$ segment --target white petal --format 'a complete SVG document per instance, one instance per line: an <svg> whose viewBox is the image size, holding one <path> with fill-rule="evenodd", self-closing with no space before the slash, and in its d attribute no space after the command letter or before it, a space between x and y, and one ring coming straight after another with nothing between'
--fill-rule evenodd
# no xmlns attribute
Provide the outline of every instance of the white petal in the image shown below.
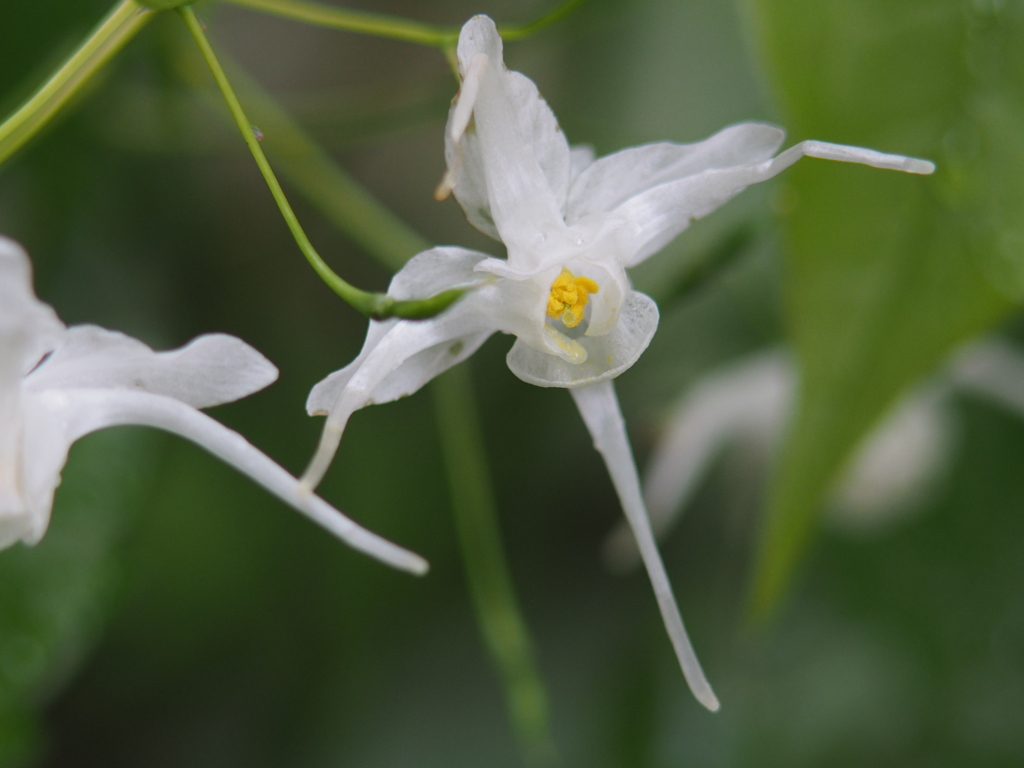
<svg viewBox="0 0 1024 768"><path fill-rule="evenodd" d="M719 703L702 670L686 631L650 527L640 490L639 479L612 381L591 386L572 390L572 395L591 434L596 449L602 455L617 492L625 514L635 536L657 600L666 628L687 681L696 698L711 711L719 709Z"/></svg>
<svg viewBox="0 0 1024 768"><path fill-rule="evenodd" d="M727 443L735 437L751 437L775 447L788 417L796 381L789 357L778 349L739 362L704 376L673 406L664 431L652 451L644 473L644 497L655 536L660 539L671 529L683 514L690 499L706 471ZM633 566L639 553L627 526L618 527L607 539L604 552L609 562L616 570Z"/></svg>
<svg viewBox="0 0 1024 768"><path fill-rule="evenodd" d="M51 410L51 418L61 420L64 432L64 451L75 440L87 433L110 426L134 424L156 427L189 439L248 476L285 502L354 548L396 568L418 574L426 573L428 566L422 558L379 537L358 525L318 497L303 490L296 479L239 435L208 416L174 398L137 391L101 389L81 389L44 392L33 396L37 407ZM26 455L27 463L35 459L35 455Z"/></svg>
<svg viewBox="0 0 1024 768"><path fill-rule="evenodd" d="M385 323L373 323L362 351L353 363L316 385L307 400L307 410L311 415L327 413L328 417L317 451L302 478L306 487L313 488L319 483L334 457L347 421L354 411L371 404L387 402L415 392L435 376L468 357L497 329L486 311L486 301L479 291L473 291L437 317L427 320L392 320Z"/></svg>
<svg viewBox="0 0 1024 768"><path fill-rule="evenodd" d="M568 145L550 110L527 78L504 69L501 41L493 22L485 16L474 17L463 27L458 46L460 70L464 79L472 71L480 86L474 84L473 123L453 142L466 113L461 96L452 109L446 134L446 158L454 183L454 192L472 224L491 236L499 236L508 248L511 262L528 261L550 240L566 230L561 213L568 185L570 166ZM481 55L487 57L487 67L480 67Z"/></svg>
<svg viewBox="0 0 1024 768"><path fill-rule="evenodd" d="M33 291L31 264L25 251L13 240L0 235L0 375L19 378L33 368L38 361L60 341L65 328L50 306L37 299ZM0 390L5 386L0 378Z"/></svg>
<svg viewBox="0 0 1024 768"><path fill-rule="evenodd" d="M743 123L725 128L704 141L690 144L656 143L626 149L597 160L575 179L570 189L566 220L571 224L587 216L609 212L631 197L661 184L681 179L712 168L725 168L761 162L772 157L781 145L785 134L777 127L761 123Z"/></svg>
<svg viewBox="0 0 1024 768"><path fill-rule="evenodd" d="M65 329L51 308L36 298L32 287L31 264L25 251L12 240L0 236L0 549L22 538L31 540L36 529L45 529L45 520L40 521L26 505L22 475L22 440L24 429L23 377L48 352L61 341Z"/></svg>
<svg viewBox="0 0 1024 768"><path fill-rule="evenodd" d="M544 387L576 388L609 380L619 375L633 365L651 341L658 324L658 312L656 304L644 294L632 290L622 304L621 316L610 333L602 336L580 336L572 340L586 351L586 362L574 365L557 356L531 347L520 338L508 353L507 364L514 374L525 382Z"/></svg>
<svg viewBox="0 0 1024 768"><path fill-rule="evenodd" d="M365 366L370 355L378 355L371 367L378 365L386 349L398 362L388 371L381 371L384 377L378 384L378 390L370 395L373 402L382 403L413 393L434 376L468 356L483 342L475 338L474 319L456 320L457 329L454 336L444 336L445 330L437 328L436 323L454 313L457 317L476 314L472 292L437 318L413 321L392 320L381 322L371 321L363 348L355 360L344 368L333 373L313 387L305 406L309 415L325 415L333 409L350 379ZM388 289L389 295L400 300L429 296L451 288L477 286L487 277L476 273L473 268L488 256L482 253L454 247L440 247L417 254L393 277ZM452 355L451 346L462 344ZM407 360L410 364L407 368L399 371ZM383 341L384 349L376 351ZM396 373L394 380L390 379L390 373ZM406 355L398 348L404 346Z"/></svg>
<svg viewBox="0 0 1024 768"><path fill-rule="evenodd" d="M488 258L487 254L456 247L438 247L420 253L410 259L393 277L388 290L389 295L400 300L419 298L432 295L451 288L467 287L479 284L482 277L474 272L476 265L481 261Z"/></svg>
<svg viewBox="0 0 1024 768"><path fill-rule="evenodd" d="M575 145L570 148L570 187L577 177L595 161L596 155L593 146L589 145Z"/></svg>
<svg viewBox="0 0 1024 768"><path fill-rule="evenodd" d="M678 180L665 183L634 196L615 209L623 221L628 222L628 231L621 240L626 257L625 266L633 266L656 252L686 228L691 221L709 214L749 186L772 178L804 156L809 156L865 164L875 167L917 173L930 173L935 167L929 162L897 155L888 155L871 150L812 141L806 141L792 147L770 160L727 168L712 168Z"/></svg>
<svg viewBox="0 0 1024 768"><path fill-rule="evenodd" d="M169 396L197 408L204 408L236 400L264 388L277 378L277 369L257 351L236 337L220 334L203 335L178 350L156 353L142 342L118 332L90 325L69 327L63 344L26 379L26 389L36 392L52 389L79 388L102 388L134 390Z"/></svg>

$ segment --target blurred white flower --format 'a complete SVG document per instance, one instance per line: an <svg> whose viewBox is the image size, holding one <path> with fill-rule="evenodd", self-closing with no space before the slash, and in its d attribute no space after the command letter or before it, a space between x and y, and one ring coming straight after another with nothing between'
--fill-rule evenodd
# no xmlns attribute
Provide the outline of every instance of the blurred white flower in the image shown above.
<svg viewBox="0 0 1024 768"><path fill-rule="evenodd" d="M539 386L569 388L609 469L653 583L658 602L685 675L697 698L712 710L719 706L690 646L648 524L631 453L611 380L632 366L649 343L658 325L658 309L650 297L632 290L625 271L658 251L696 219L718 208L749 185L769 179L805 155L860 163L916 173L931 173L932 163L868 150L808 141L773 157L783 141L783 130L761 123L736 124L697 144L658 143L627 149L596 161L590 148L570 148L554 116L530 79L503 66L501 39L491 19L477 15L462 28L457 50L462 87L450 112L445 134L448 171L437 193L440 199L452 191L473 225L506 245L507 260L457 248L437 248L417 255L395 277L388 291L397 299L431 295L447 288L471 287L463 299L432 320L373 322L357 360L315 386L306 405L311 414L328 414L321 445L303 480L314 488L329 466L348 418L356 409L411 394L432 378L471 354L497 330L517 336L506 362L520 379Z"/></svg>
<svg viewBox="0 0 1024 768"><path fill-rule="evenodd" d="M970 344L953 357L940 373L899 400L859 445L833 487L826 507L832 524L853 531L875 530L894 523L915 512L938 484L950 463L959 427L949 402L954 391L969 392L1024 416L1024 355L1004 342L989 340ZM703 376L673 405L644 472L644 497L656 539L665 536L682 515L709 467L724 450L737 443L753 447L767 465L778 453L798 385L797 375L787 353L776 350L750 357ZM618 570L634 566L639 557L628 528L621 526L606 540L605 553L609 565Z"/></svg>
<svg viewBox="0 0 1024 768"><path fill-rule="evenodd" d="M17 243L0 236L0 549L20 540L32 545L40 540L48 527L54 494L71 444L86 434L112 425L135 424L154 426L186 437L251 477L255 481L353 547L395 567L417 573L426 572L425 561L361 528L321 499L301 491L297 480L241 437L197 409L237 400L265 387L277 378L277 369L258 352L235 337L220 334L201 336L179 350L157 353L133 338L89 324L65 328L52 309L34 296L29 259Z"/></svg>

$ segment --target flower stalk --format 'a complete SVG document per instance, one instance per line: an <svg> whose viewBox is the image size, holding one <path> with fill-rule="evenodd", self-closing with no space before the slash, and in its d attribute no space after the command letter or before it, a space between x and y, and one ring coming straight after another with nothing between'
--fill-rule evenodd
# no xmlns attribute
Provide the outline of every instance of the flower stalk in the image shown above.
<svg viewBox="0 0 1024 768"><path fill-rule="evenodd" d="M206 36L202 26L191 7L185 6L177 9L199 47L242 135L253 156L288 227L304 256L321 279L348 304L370 318L379 320L395 317L406 319L424 319L433 317L446 309L464 294L462 289L448 289L428 298L400 301L386 294L366 292L351 285L332 270L317 252L303 230L260 145L259 140Z"/></svg>
<svg viewBox="0 0 1024 768"><path fill-rule="evenodd" d="M528 765L537 767L558 764L550 730L546 690L532 653L528 627L521 613L503 548L489 470L479 424L475 395L468 369L460 366L431 384L460 547L476 615L488 651L501 679L513 727ZM239 72L231 77L255 108L281 163L282 174L335 224L385 266L398 270L412 254L429 248L429 242L403 224L398 238L393 214L356 182L289 116L273 97Z"/></svg>
<svg viewBox="0 0 1024 768"><path fill-rule="evenodd" d="M460 28L427 24L400 18L335 7L306 0L228 0L236 5L323 27L399 40L438 48L444 51L453 50L459 38ZM521 40L567 17L587 0L565 0L549 12L528 23L520 25L504 25L499 28L502 37L508 40Z"/></svg>
<svg viewBox="0 0 1024 768"><path fill-rule="evenodd" d="M521 614L502 546L493 491L490 480L469 367L462 365L451 369L433 382L432 389L455 520L468 582L480 630L503 682L508 710L526 762L531 766L557 765L557 755L548 727L548 705L545 689L535 662L527 628Z"/></svg>
<svg viewBox="0 0 1024 768"><path fill-rule="evenodd" d="M142 29L154 14L134 0L120 0L74 52L24 104L0 125L0 164L2 164L44 127L49 121L96 72Z"/></svg>

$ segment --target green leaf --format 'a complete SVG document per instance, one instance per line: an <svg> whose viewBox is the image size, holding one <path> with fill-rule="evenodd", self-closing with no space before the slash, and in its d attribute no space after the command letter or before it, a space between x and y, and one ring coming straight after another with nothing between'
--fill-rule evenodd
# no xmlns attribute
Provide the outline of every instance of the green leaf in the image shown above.
<svg viewBox="0 0 1024 768"><path fill-rule="evenodd" d="M33 757L41 741L35 713L65 686L100 635L117 586L117 546L152 475L154 438L137 431L115 430L88 437L73 448L55 502L50 528L40 543L33 548L20 544L0 553L0 699L0 767L23 765Z"/></svg>
<svg viewBox="0 0 1024 768"><path fill-rule="evenodd" d="M779 198L786 210L786 311L803 378L801 402L776 479L754 579L754 612L763 616L777 603L813 535L828 489L859 440L908 386L933 370L958 343L994 327L1013 310L1024 294L1024 7L1021 3L978 0L752 0L752 18L793 139L814 138L925 157L938 163L935 176L924 178L807 160L787 173Z"/></svg>

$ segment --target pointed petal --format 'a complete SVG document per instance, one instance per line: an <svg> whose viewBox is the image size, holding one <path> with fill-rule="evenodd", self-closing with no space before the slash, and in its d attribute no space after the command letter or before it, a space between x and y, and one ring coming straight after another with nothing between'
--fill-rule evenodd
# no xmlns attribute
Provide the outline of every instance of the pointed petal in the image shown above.
<svg viewBox="0 0 1024 768"><path fill-rule="evenodd" d="M658 312L656 304L644 294L632 290L621 305L621 316L610 332L601 336L580 336L572 340L586 351L586 361L580 364L573 364L549 352L540 351L519 338L508 354L507 364L514 374L525 382L544 387L581 387L612 379L631 367L650 343L658 324Z"/></svg>
<svg viewBox="0 0 1024 768"><path fill-rule="evenodd" d="M929 162L897 155L888 155L871 150L806 140L769 160L726 168L710 168L694 175L665 183L634 196L617 207L615 211L627 225L620 242L624 253L629 254L624 262L625 266L634 266L657 251L688 227L689 223L712 212L749 186L772 178L804 156L864 164L874 167L923 174L931 173L935 166Z"/></svg>
<svg viewBox="0 0 1024 768"><path fill-rule="evenodd" d="M711 463L728 441L737 436L755 432L761 441L776 443L788 416L796 380L789 357L779 349L744 360L702 377L673 407L663 434L653 448L644 473L644 497L654 534L660 540L684 513L690 499ZM639 553L627 527L622 525L610 535L605 544L605 555L612 566L622 570L634 566Z"/></svg>
<svg viewBox="0 0 1024 768"><path fill-rule="evenodd" d="M367 336L360 354L346 367L331 374L312 389L305 407L310 415L325 415L333 410L350 379L370 362L371 369L385 365L385 357L390 368L379 367L381 378L369 396L376 403L388 402L416 391L432 378L471 354L484 339L476 339L474 316L479 312L479 300L471 293L438 317L430 320L370 322ZM443 247L429 250L416 255L394 276L389 286L388 294L400 300L431 295L452 288L477 285L488 278L475 272L474 267L488 256L462 248ZM365 372L361 381L369 381L373 376Z"/></svg>
<svg viewBox="0 0 1024 768"><path fill-rule="evenodd" d="M49 418L63 427L63 448L66 456L67 446L87 433L111 426L134 424L156 427L185 437L250 477L279 498L354 548L395 568L417 574L424 574L429 566L422 558L379 537L358 525L318 497L302 490L299 481L236 433L206 415L174 398L138 391L102 389L78 389L59 391L49 390L33 396L35 409L49 410ZM35 455L26 457L27 466L37 459Z"/></svg>
<svg viewBox="0 0 1024 768"><path fill-rule="evenodd" d="M450 112L446 141L446 157L456 196L472 224L507 244L510 261L524 261L565 229L562 212L569 180L570 162L568 145L549 108L528 78L505 69L502 57L502 43L492 20L478 15L464 25L458 45L460 72L467 86ZM466 120L466 102L472 99L473 122L463 131L458 131Z"/></svg>
<svg viewBox="0 0 1024 768"><path fill-rule="evenodd" d="M420 321L392 320L385 323L373 323L362 351L353 363L332 375L314 387L307 402L307 410L311 415L327 413L328 417L317 450L301 481L310 489L318 485L334 457L347 421L353 412L367 405L386 402L414 393L432 378L471 355L497 328L486 310L486 299L476 290L434 319Z"/></svg>
<svg viewBox="0 0 1024 768"><path fill-rule="evenodd" d="M166 352L155 352L142 342L118 332L90 325L80 325L68 329L64 342L47 360L26 379L26 389L36 392L52 389L81 388L134 390L169 396L197 408L203 408L233 401L264 388L277 378L277 369L257 351L236 337L220 334L203 335L182 348Z"/></svg>
<svg viewBox="0 0 1024 768"><path fill-rule="evenodd" d="M761 162L772 157L781 145L785 134L780 128L763 123L743 123L725 128L704 141L690 144L654 143L626 149L598 159L574 180L569 193L566 220L571 224L589 215L607 213L632 197L667 182L676 181L712 168L727 168Z"/></svg>
<svg viewBox="0 0 1024 768"><path fill-rule="evenodd" d="M612 381L570 390L594 441L595 447L604 459L626 516L635 536L657 600L666 628L687 681L696 698L711 711L719 709L719 703L704 674L688 637L653 535L641 495L639 479Z"/></svg>

